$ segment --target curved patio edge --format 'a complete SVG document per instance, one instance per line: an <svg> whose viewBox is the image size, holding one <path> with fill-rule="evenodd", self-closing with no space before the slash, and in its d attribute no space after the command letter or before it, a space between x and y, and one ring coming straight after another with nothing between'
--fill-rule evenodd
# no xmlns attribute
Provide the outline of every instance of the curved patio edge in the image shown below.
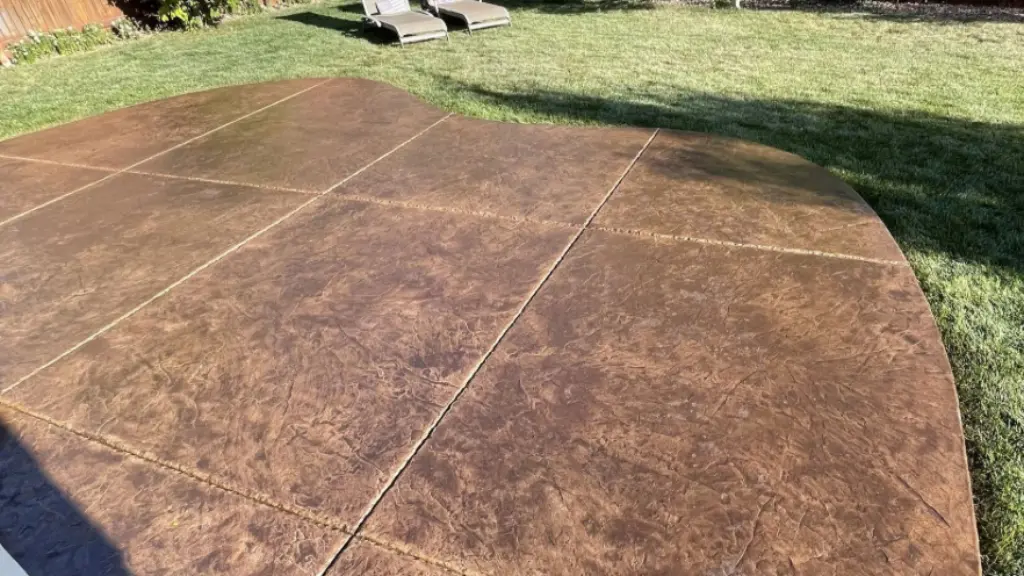
<svg viewBox="0 0 1024 576"><path fill-rule="evenodd" d="M850 186L823 168L785 151L734 138L656 128L513 124L452 115L394 86L367 79L334 77L230 86L148 102L0 142L0 252L6 315L0 319L0 419L34 460L109 541L126 570L158 570L218 561L224 572L309 571L344 550L331 575L410 568L424 573L705 573L980 574L980 559L962 426L951 367L928 303L902 252L877 214ZM0 516L35 518L34 537L47 539L45 521L25 499ZM211 539L198 512L216 503L217 533ZM23 565L39 544L4 545ZM361 535L341 549L330 542L338 529ZM289 547L286 534L308 530L309 547ZM146 489L142 505L128 509L134 481ZM231 555L223 542L240 542L255 553ZM153 528L174 522L190 528L190 534Z"/></svg>

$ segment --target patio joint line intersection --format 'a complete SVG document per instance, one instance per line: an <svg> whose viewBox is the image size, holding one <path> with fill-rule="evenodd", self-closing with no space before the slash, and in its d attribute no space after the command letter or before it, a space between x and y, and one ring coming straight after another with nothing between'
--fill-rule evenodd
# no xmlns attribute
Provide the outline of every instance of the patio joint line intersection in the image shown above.
<svg viewBox="0 0 1024 576"><path fill-rule="evenodd" d="M303 509L289 506L266 495L258 492L241 488L219 479L213 474L207 473L160 458L145 451L134 449L126 443L114 440L103 434L83 431L0 396L0 406L59 429L83 440L102 446L119 454L140 460L186 477L197 482L276 510L296 516L322 527L350 534L351 532L344 524L312 514Z"/></svg>
<svg viewBox="0 0 1024 576"><path fill-rule="evenodd" d="M179 143L128 166L109 173L105 176L95 181L65 193L8 218L0 222L0 227L20 219L36 211L58 202L81 191L111 179L140 165L203 138L272 107L317 88L331 81L333 79L326 79L320 82L277 100L267 105L242 115L203 133ZM86 165L76 165L80 168L94 168Z"/></svg>
<svg viewBox="0 0 1024 576"><path fill-rule="evenodd" d="M23 383L107 332L151 303L162 297L175 288L236 251L247 243L286 220L322 197L322 194L310 198L298 206L264 227L251 234L164 288L147 299L100 328L81 341L0 391L0 395L6 394Z"/></svg>
<svg viewBox="0 0 1024 576"><path fill-rule="evenodd" d="M458 567L453 566L442 560L420 554L410 548L394 542L371 535L360 534L351 536L356 540L365 542L382 549L392 554L409 557L427 564L436 566L447 572L460 576L479 576L474 572L470 572ZM352 534L348 531L343 531L347 534Z"/></svg>
<svg viewBox="0 0 1024 576"><path fill-rule="evenodd" d="M125 456L167 469L172 473L184 476L193 481L272 509L278 512L288 514L322 527L349 536L353 536L352 531L342 523L311 514L301 507L291 507L263 494L235 487L229 483L217 481L213 474L206 474L152 456L144 452L135 450L119 442L113 442L101 434L94 434L83 432L15 403L0 398L0 405L10 410L59 429L85 441L94 443ZM438 559L418 554L397 544L372 536L361 535L356 538L394 554L409 557L424 563L436 566L454 574L465 576L473 576Z"/></svg>
<svg viewBox="0 0 1024 576"><path fill-rule="evenodd" d="M343 200L360 203L366 203L389 207L394 207L413 210L433 212L452 215L458 215L500 220L520 224L531 224L562 228L576 229L579 225L561 221L539 219L504 215L491 212L461 209L441 206L435 206L405 201L375 198L335 191L334 196Z"/></svg>
<svg viewBox="0 0 1024 576"><path fill-rule="evenodd" d="M358 538L366 523L389 491L395 484L432 435L441 422L465 392L483 366L523 314L599 213L628 175L661 130L656 128L587 218L526 297L513 316L499 333L491 345L479 358L461 385L423 433L419 440L366 509L354 527L349 536L316 576L325 576L351 544L354 539Z"/></svg>
<svg viewBox="0 0 1024 576"><path fill-rule="evenodd" d="M175 288L236 251L249 242L265 233L325 196L328 193L394 153L451 116L448 114L413 136L323 191L315 195L264 227L256 231L196 268L96 331L81 341L1 390L0 395L6 394L18 386L112 329L124 320L132 316L146 306L162 297Z"/></svg>
<svg viewBox="0 0 1024 576"><path fill-rule="evenodd" d="M598 214L627 176L660 131L656 128L641 149L583 224L579 225L563 222L502 215L489 212L436 207L410 202L372 198L338 192L334 196L342 200L409 209L475 216L514 222L577 228L576 233L467 377L387 484L353 528L312 514L302 508L293 508L265 495L232 486L208 474L156 458L98 434L83 432L0 398L0 405L55 426L86 440L95 442L113 450L184 475L199 482L347 535L337 552L328 559L328 563L319 574L325 574L354 540L362 540L396 554L407 556L457 574L469 574L440 560L421 555L401 545L359 533L384 497L471 383L481 368L587 229L599 230L610 233L686 242L846 259L886 265L908 265L903 262L836 253L707 239L639 230L592 225ZM119 169L0 154L0 158L108 172L106 176L0 222L1 226L90 187L123 173L313 195L309 200L202 265L65 352L4 389L0 393L4 394L101 335L171 290L328 194L394 153L453 115L448 114L381 156L321 192L281 187L148 172L133 168L329 82L328 79L239 117L124 168Z"/></svg>
<svg viewBox="0 0 1024 576"><path fill-rule="evenodd" d="M65 431L88 442L93 442L121 454L141 460L189 478L195 481L285 513L291 514L318 525L348 535L343 542L347 545L355 536L354 531L347 528L345 524L312 514L303 509L289 506L261 493L244 489L223 481L214 474L207 474L146 453L102 434L86 432L22 406L2 396L9 391L79 349L185 281L233 253L244 245L325 196L330 192L396 152L453 115L449 113L377 158L311 198L299 206L192 271L131 310L56 357L0 391L0 405L14 411ZM461 573L440 561L389 545L380 540L380 539L359 538L394 552L406 555L451 572ZM320 86L323 82L303 91Z"/></svg>
<svg viewBox="0 0 1024 576"><path fill-rule="evenodd" d="M318 191L269 185L135 170L130 167L119 171L115 169L0 154L0 158L108 172L120 172L159 178L200 182L214 184L254 188L263 190L310 195L320 195L332 191L337 198L355 202L407 209L478 217L520 223L575 229L578 225L570 222L506 215L486 211L461 209L400 200L377 198L337 191L349 178L325 191ZM850 260L889 266L910 266L906 261L873 258L838 252L832 252L764 244L720 240L677 234L660 233L648 230L600 225L593 225L590 229L621 235L627 235L672 241L731 247ZM81 187L85 188L101 182L99 180Z"/></svg>

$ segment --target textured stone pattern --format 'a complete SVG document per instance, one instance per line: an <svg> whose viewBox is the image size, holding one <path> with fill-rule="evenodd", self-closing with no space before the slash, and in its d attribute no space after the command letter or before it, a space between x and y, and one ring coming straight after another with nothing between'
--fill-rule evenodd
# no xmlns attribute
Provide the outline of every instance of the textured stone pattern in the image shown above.
<svg viewBox="0 0 1024 576"><path fill-rule="evenodd" d="M968 474L952 376L935 325L914 276L884 226L855 192L823 169L782 151L714 136L643 129L522 126L451 116L387 85L357 79L290 81L209 91L152 102L0 143L0 544L33 576L100 574L326 574L330 576L737 574L972 575L980 572Z"/></svg>
<svg viewBox="0 0 1024 576"><path fill-rule="evenodd" d="M942 409L951 384L928 310L919 306L915 280L907 268L714 246L652 245L649 240L594 232L577 245L371 519L369 533L412 544L431 555L462 558L465 566L481 573L544 573L558 563L563 574L615 574L630 566L642 573L753 573L970 573L976 559L972 541L950 542L949 532L969 534L974 525L961 469L948 466L962 456L956 411Z"/></svg>
<svg viewBox="0 0 1024 576"><path fill-rule="evenodd" d="M104 574L155 573L310 574L320 566L322 559L339 538L338 534L301 518L220 490L171 470L132 457L30 417L0 409L0 468L4 473L0 491L0 528L4 546L29 574Z"/></svg>

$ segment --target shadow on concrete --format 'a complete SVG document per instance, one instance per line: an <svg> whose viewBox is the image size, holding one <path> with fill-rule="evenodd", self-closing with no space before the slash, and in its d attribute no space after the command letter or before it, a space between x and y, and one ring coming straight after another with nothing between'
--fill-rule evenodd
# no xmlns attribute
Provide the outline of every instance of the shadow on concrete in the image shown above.
<svg viewBox="0 0 1024 576"><path fill-rule="evenodd" d="M0 544L20 565L29 576L128 576L119 551L73 502L50 480L29 451L22 446L17 436L0 421Z"/></svg>

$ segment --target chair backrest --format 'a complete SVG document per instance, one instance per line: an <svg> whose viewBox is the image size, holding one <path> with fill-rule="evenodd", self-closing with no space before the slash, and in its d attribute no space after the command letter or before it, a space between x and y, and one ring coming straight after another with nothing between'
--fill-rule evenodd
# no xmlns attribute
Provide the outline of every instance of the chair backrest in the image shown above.
<svg viewBox="0 0 1024 576"><path fill-rule="evenodd" d="M375 15L379 13L376 7L375 0L361 0L364 9L364 13L368 16Z"/></svg>
<svg viewBox="0 0 1024 576"><path fill-rule="evenodd" d="M382 15L390 15L407 13L411 11L409 0L376 0L375 5L377 12Z"/></svg>

